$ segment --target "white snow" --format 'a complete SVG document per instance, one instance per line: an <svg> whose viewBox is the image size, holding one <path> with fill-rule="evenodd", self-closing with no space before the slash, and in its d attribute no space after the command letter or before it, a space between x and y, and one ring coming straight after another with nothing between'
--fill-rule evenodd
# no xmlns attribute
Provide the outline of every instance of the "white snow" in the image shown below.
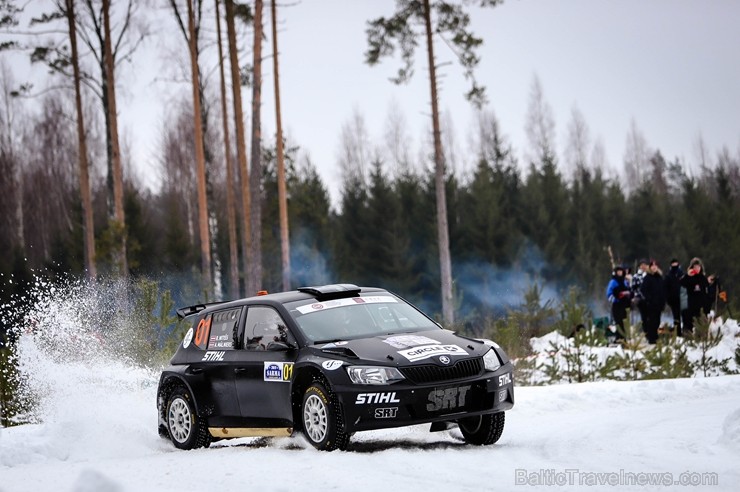
<svg viewBox="0 0 740 492"><path fill-rule="evenodd" d="M534 337L530 339L532 354L522 359L530 365L531 369L523 372L527 384L553 383L552 379L545 372L549 366L557 368L561 383L569 382L566 372L569 364L574 365L575 361L580 359L582 375L588 376L579 380L618 379L634 379L625 375L623 369L615 372L608 378L598 375L599 369L603 369L610 357L623 357L628 350L633 350L632 358L644 359L648 351L655 350L661 346L649 345L637 328L639 334L636 348L626 350L621 346L614 344L610 346L592 346L585 343L578 346L573 338L566 337L555 330L541 337ZM710 376L738 373L740 370L735 361L736 350L740 350L740 324L737 320L716 318L709 325L708 330L713 337L717 337L715 344L706 350L705 356L717 364L723 361L726 365L726 371L717 367L707 368L706 373ZM685 350L686 359L693 365L693 375L700 378L705 375L700 364L703 355L699 340L692 344L687 340L678 338L662 346L663 351L673 354L674 360L679 350ZM571 372L576 372L574 367L570 367Z"/></svg>
<svg viewBox="0 0 740 492"><path fill-rule="evenodd" d="M605 382L539 387L517 387L515 408L507 414L505 433L497 445L486 447L465 446L457 430L429 434L427 425L354 434L348 451L327 453L314 450L299 436L293 438L224 440L208 449L183 452L157 436L155 398L157 375L115 364L60 363L47 368L52 384L43 403L44 423L0 429L0 491L68 491L325 490L375 491L380 490L526 490L533 487L515 484L517 473L534 483L559 479L574 480L560 490L595 489L578 481L599 478L595 473L614 473L614 479L640 473L671 473L679 481L682 473L715 474L719 485L697 490L736 490L740 473L740 376L633 382ZM613 490L669 490L672 486L616 486Z"/></svg>

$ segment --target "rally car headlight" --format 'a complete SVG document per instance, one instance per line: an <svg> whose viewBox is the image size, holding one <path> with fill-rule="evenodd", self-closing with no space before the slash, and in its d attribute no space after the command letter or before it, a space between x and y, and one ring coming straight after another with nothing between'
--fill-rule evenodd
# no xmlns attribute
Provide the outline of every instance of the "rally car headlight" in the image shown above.
<svg viewBox="0 0 740 492"><path fill-rule="evenodd" d="M501 363L494 349L491 349L485 354L483 358L486 370L490 371L494 371L501 367Z"/></svg>
<svg viewBox="0 0 740 492"><path fill-rule="evenodd" d="M347 371L351 381L356 384L377 385L381 385L388 384L405 379L403 375L396 368L375 366L348 366Z"/></svg>

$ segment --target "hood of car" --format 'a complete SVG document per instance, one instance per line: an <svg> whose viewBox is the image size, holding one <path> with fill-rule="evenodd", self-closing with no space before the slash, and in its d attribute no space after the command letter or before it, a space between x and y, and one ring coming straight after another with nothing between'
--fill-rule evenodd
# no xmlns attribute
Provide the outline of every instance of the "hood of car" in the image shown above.
<svg viewBox="0 0 740 492"><path fill-rule="evenodd" d="M437 329L427 331L386 335L342 341L332 342L318 346L326 357L333 355L394 366L423 365L421 364L451 365L459 360L474 357L481 357L491 348L482 342L459 336L448 330Z"/></svg>

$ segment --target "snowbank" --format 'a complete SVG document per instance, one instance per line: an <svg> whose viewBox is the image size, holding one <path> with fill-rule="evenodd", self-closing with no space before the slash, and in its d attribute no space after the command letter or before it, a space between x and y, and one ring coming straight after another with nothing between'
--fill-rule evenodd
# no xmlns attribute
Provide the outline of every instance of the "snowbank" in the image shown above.
<svg viewBox="0 0 740 492"><path fill-rule="evenodd" d="M740 326L736 320L718 318L708 326L709 342L698 340L691 341L681 338L663 339L656 345L649 345L641 336L625 347L599 345L591 332L579 340L566 337L555 331L530 340L533 355L515 361L519 383L531 385L605 380L614 379L618 380L649 379L688 376L705 377L740 373L737 361L740 354Z"/></svg>

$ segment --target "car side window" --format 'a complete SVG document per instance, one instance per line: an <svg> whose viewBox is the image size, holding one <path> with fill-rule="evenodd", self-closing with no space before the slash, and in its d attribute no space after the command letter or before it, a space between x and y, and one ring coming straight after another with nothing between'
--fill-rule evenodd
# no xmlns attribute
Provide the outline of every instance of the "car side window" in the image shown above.
<svg viewBox="0 0 740 492"><path fill-rule="evenodd" d="M208 350L230 350L235 348L234 338L237 330L237 326L241 312L241 308L238 308L229 310L216 312L210 316L210 334L208 340Z"/></svg>
<svg viewBox="0 0 740 492"><path fill-rule="evenodd" d="M245 343L244 348L248 350L269 350L271 344L285 340L287 333L286 325L276 310L270 307L264 306L252 306L248 308L245 326Z"/></svg>

